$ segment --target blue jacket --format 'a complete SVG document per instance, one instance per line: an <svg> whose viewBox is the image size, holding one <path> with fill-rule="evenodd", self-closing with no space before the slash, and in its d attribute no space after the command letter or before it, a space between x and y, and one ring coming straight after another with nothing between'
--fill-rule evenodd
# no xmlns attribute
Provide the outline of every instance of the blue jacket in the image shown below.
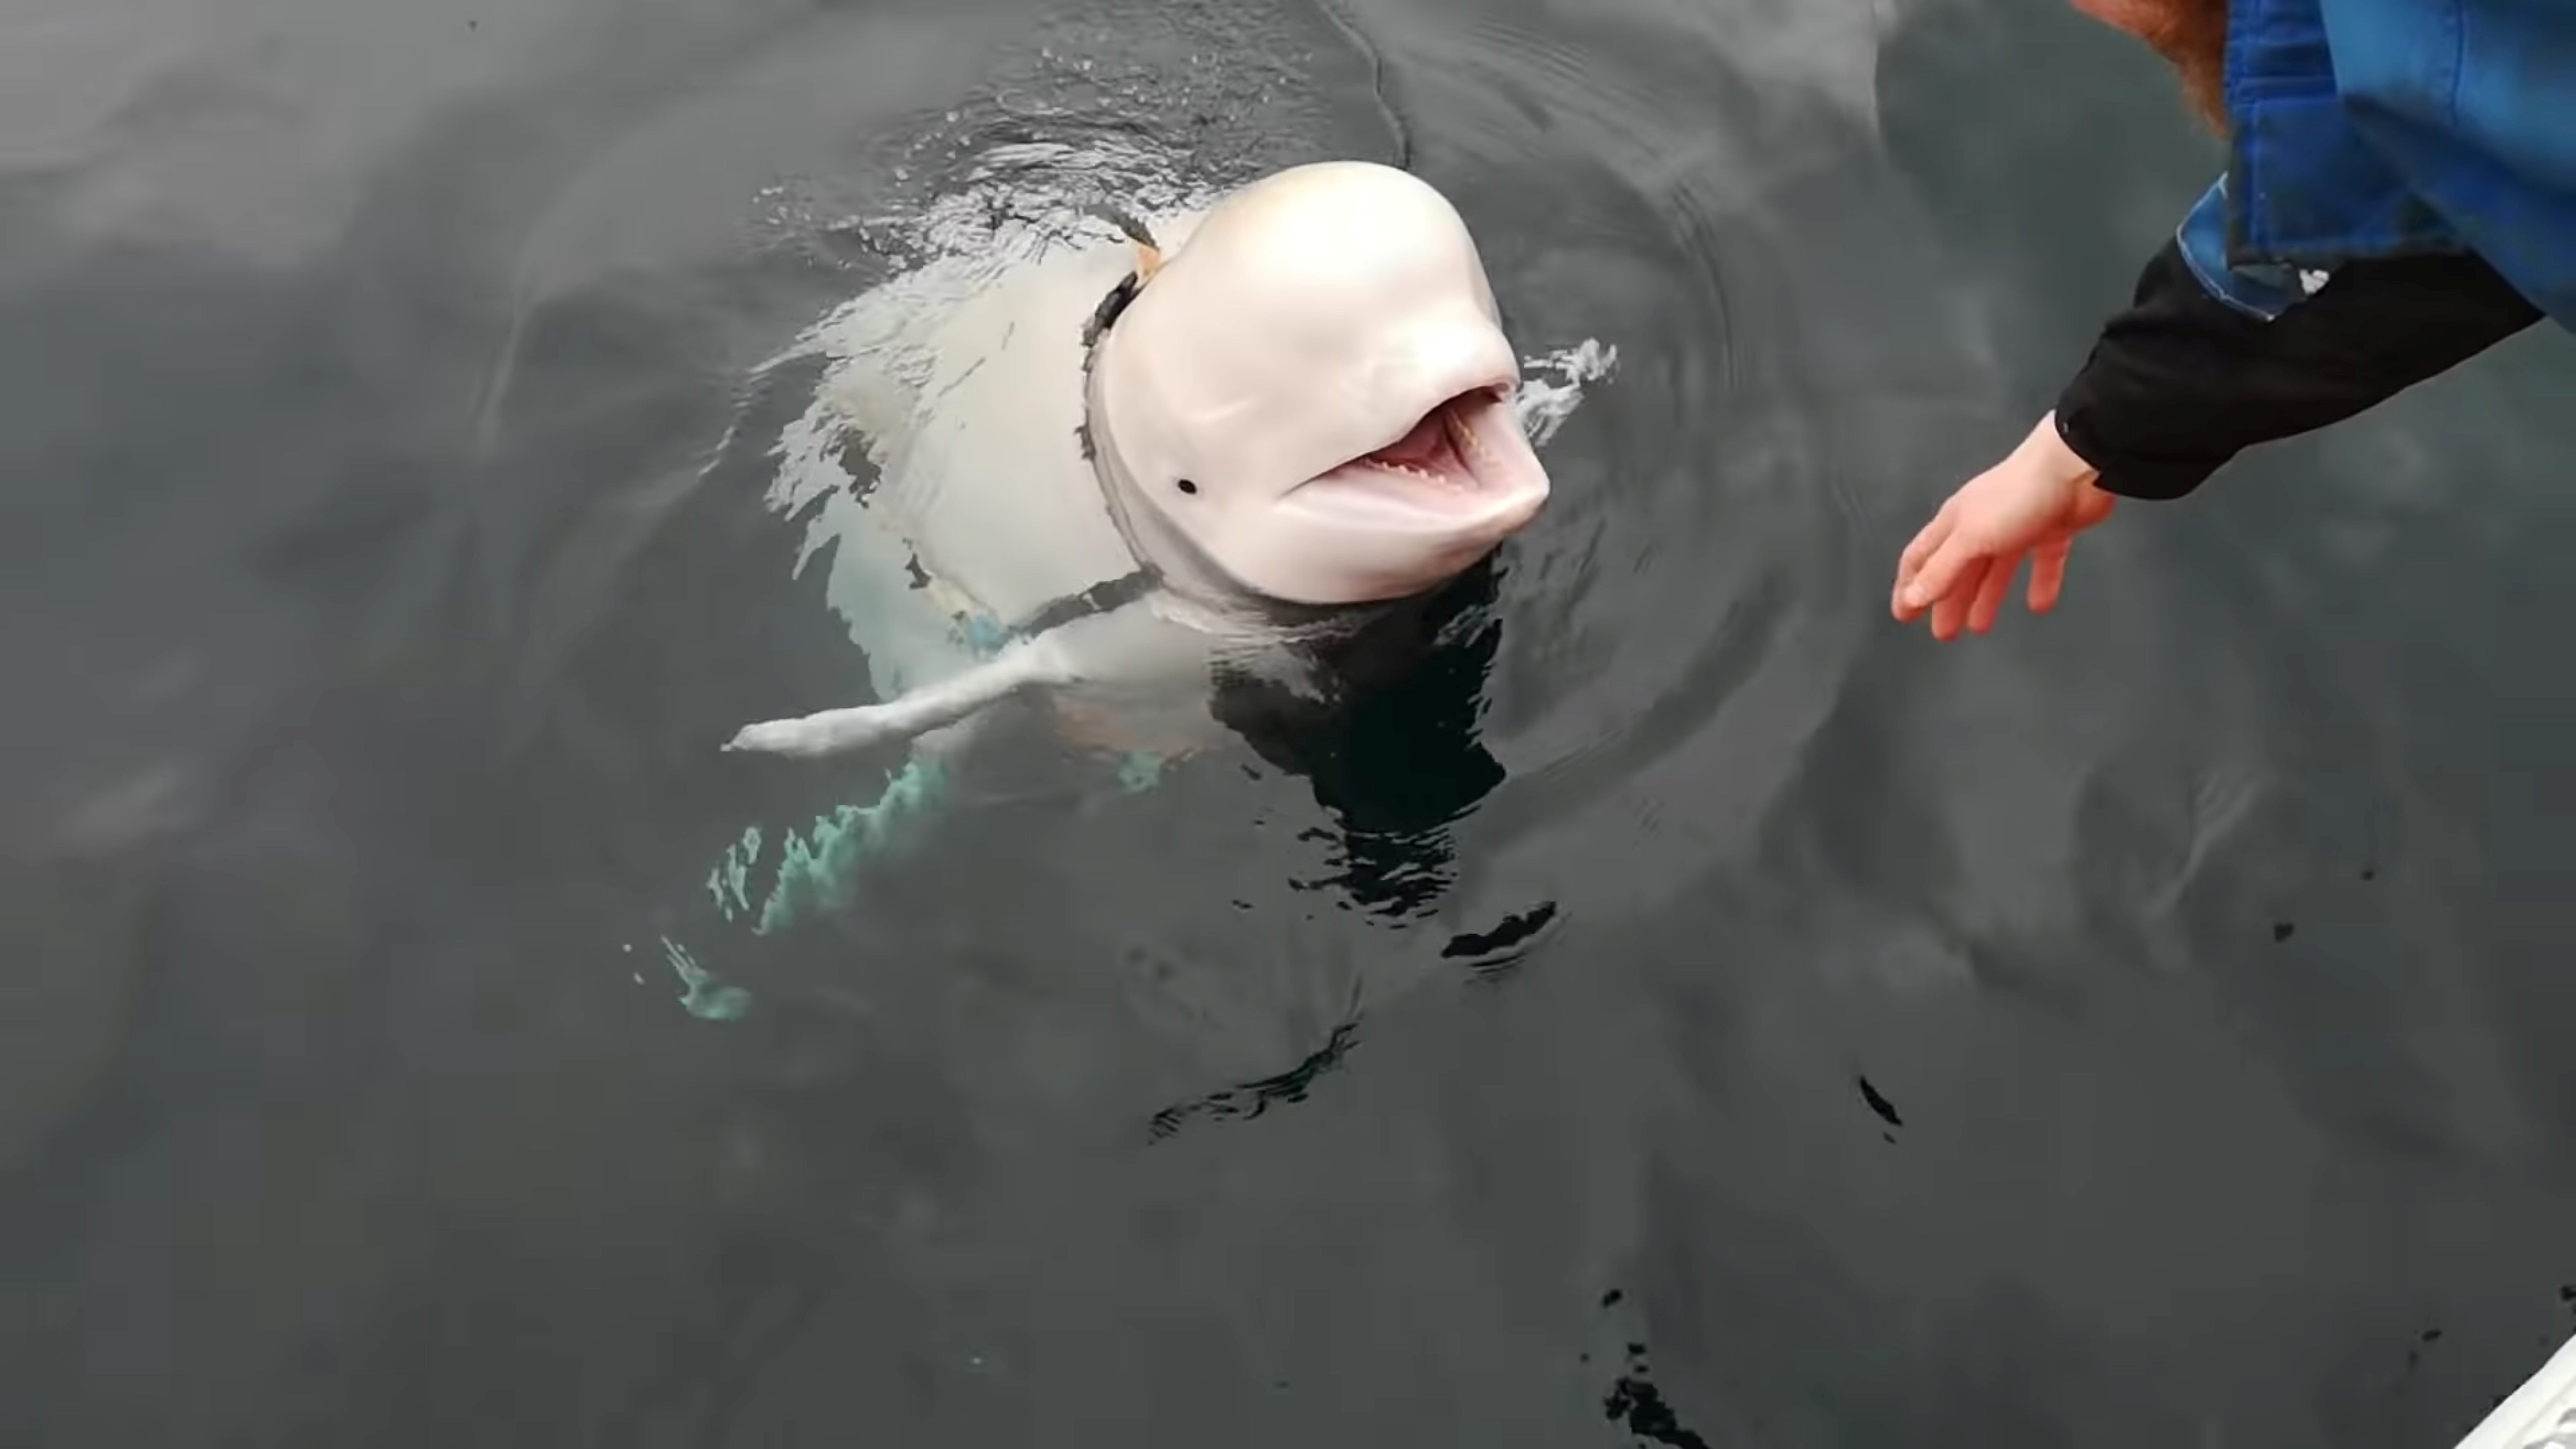
<svg viewBox="0 0 2576 1449"><path fill-rule="evenodd" d="M2229 164L2177 231L2180 249L2205 289L2267 319L2324 284L2341 261L2436 251L2472 250L2560 325L2576 330L2576 0L2232 0L2224 92L2231 125Z"/></svg>

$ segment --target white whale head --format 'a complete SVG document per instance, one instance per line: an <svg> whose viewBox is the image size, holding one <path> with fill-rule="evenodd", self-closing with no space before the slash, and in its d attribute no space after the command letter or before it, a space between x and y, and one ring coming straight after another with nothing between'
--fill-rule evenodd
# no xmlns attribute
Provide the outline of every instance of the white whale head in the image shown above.
<svg viewBox="0 0 2576 1449"><path fill-rule="evenodd" d="M1533 519L1550 491L1546 473L1518 424L1510 401L1520 375L1474 243L1462 219L1440 192L1406 172L1370 163L1332 162L1285 169L1235 193L1213 208L1101 337L1091 383L1093 434L1122 509L1145 540L1175 536L1233 587L1300 605L1359 605L1421 594L1460 574Z"/></svg>

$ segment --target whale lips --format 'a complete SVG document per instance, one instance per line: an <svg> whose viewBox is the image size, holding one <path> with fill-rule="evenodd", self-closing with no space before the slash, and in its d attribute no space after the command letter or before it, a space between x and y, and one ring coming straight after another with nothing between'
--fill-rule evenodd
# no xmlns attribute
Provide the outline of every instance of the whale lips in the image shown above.
<svg viewBox="0 0 2576 1449"><path fill-rule="evenodd" d="M1474 457L1486 451L1475 438L1468 413L1481 400L1463 397L1446 401L1425 415L1406 436L1357 460L1357 464L1444 486L1475 487Z"/></svg>
<svg viewBox="0 0 2576 1449"><path fill-rule="evenodd" d="M1547 495L1547 476L1513 415L1508 384L1483 385L1445 400L1420 417L1402 437L1302 483L1284 499L1288 506L1321 509L1380 526L1452 529L1465 525L1510 532L1533 517Z"/></svg>

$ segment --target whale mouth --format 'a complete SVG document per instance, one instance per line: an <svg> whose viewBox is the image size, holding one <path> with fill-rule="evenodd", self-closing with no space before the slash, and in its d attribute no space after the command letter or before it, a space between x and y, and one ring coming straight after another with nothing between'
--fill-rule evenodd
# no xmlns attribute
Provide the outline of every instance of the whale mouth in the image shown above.
<svg viewBox="0 0 2576 1449"><path fill-rule="evenodd" d="M1546 499L1546 474L1514 415L1511 382L1484 384L1447 398L1421 416L1401 437L1306 481L1288 495L1305 507L1326 510L1380 526L1507 533L1527 522Z"/></svg>

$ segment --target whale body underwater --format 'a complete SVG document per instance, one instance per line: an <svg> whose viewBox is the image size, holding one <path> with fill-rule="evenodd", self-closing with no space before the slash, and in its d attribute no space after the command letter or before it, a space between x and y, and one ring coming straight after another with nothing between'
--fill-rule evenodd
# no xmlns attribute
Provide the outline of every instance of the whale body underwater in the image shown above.
<svg viewBox="0 0 2576 1449"><path fill-rule="evenodd" d="M790 430L772 506L808 515L807 557L831 549L827 595L866 657L876 702L745 725L725 750L813 758L917 739L923 756L944 758L1003 700L1033 701L1062 735L1099 748L1169 758L1209 743L1215 679L1244 676L1320 698L1316 649L1349 637L1391 606L1436 594L1537 517L1550 488L1524 420L1521 371L1468 226L1440 191L1402 169L1336 160L1276 171L1205 208L1141 220L1110 214L1099 235L996 268L961 256L900 276L843 305L800 342L827 360L811 411ZM857 442L874 474L862 482L838 462Z"/></svg>

